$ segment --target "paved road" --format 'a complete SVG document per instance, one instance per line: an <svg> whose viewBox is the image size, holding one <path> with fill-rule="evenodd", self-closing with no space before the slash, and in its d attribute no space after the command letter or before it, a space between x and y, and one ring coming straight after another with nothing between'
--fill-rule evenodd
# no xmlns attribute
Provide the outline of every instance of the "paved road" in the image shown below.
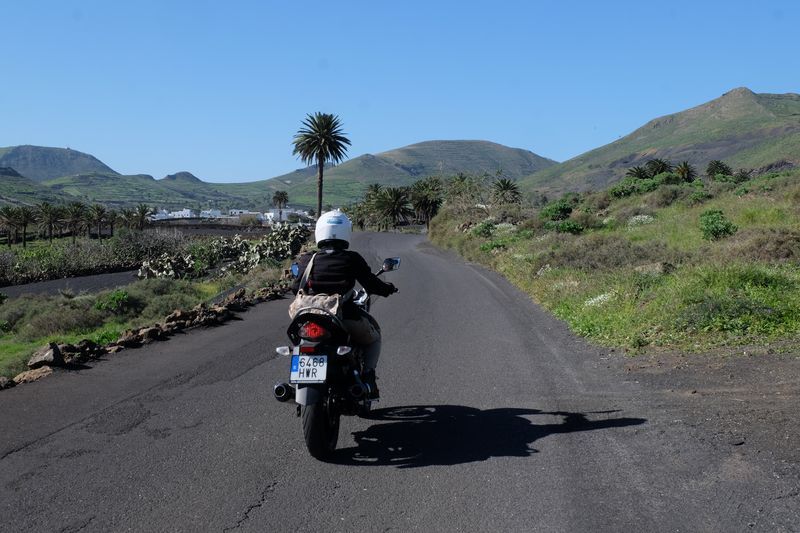
<svg viewBox="0 0 800 533"><path fill-rule="evenodd" d="M421 236L357 234L356 246L373 265L387 255L403 256L402 269L389 275L401 293L376 302L372 310L384 328L384 354L380 366L382 405L374 420L343 419L338 456L327 464L310 458L303 447L299 421L289 406L273 401L270 386L288 374L287 361L274 356L272 348L283 340L288 300L260 305L223 327L189 333L171 341L119 354L84 371L67 373L0 393L0 531L586 531L791 531L798 511L768 499L771 477L751 470L734 453L703 444L681 421L676 398L626 378L616 357L582 343L501 278L430 247Z"/></svg>
<svg viewBox="0 0 800 533"><path fill-rule="evenodd" d="M125 271L44 281L12 286L0 287L0 293L4 294L9 297L16 297L28 294L43 294L54 295L66 290L78 294L82 292L95 292L128 284L137 280L136 270Z"/></svg>

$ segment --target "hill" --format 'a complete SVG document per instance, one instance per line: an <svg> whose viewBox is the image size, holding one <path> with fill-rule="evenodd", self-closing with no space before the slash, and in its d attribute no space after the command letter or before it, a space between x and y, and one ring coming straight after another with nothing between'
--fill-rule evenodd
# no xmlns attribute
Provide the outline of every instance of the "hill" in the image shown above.
<svg viewBox="0 0 800 533"><path fill-rule="evenodd" d="M207 183L188 172L178 172L157 180L148 175L121 175L91 155L67 149L26 146L0 148L0 166L12 166L23 174L40 182L43 188L31 189L29 183L26 195L14 201L35 202L36 194L28 194L34 190L51 198L59 197L68 200L82 200L120 206L143 202L166 208L231 208L267 209L272 203L272 196L276 190L287 190L291 205L314 206L316 199L316 169L312 167L297 170L272 179L246 183ZM515 179L556 163L526 150L512 148L485 141L428 141L373 155L367 153L325 171L325 202L335 205L347 204L359 198L369 182L392 186L408 185L426 176L437 174L451 175L460 172L493 174L500 170L508 177ZM8 181L0 183L0 195L13 200L15 194Z"/></svg>
<svg viewBox="0 0 800 533"><path fill-rule="evenodd" d="M61 198L47 187L40 184L22 175L12 168L8 167L0 167L0 205L11 204L27 204L45 201L52 202L61 200Z"/></svg>
<svg viewBox="0 0 800 533"><path fill-rule="evenodd" d="M649 159L657 157L677 163L686 159L702 171L710 160L721 159L735 168L759 168L785 159L800 165L800 94L757 94L745 88L738 88L702 105L677 113L655 119L619 140L580 155L563 163L536 172L520 181L523 188L555 191L601 189L621 179L629 167L643 164Z"/></svg>
<svg viewBox="0 0 800 533"><path fill-rule="evenodd" d="M372 183L393 186L409 185L422 178L433 175L452 175L460 172L480 174L501 171L507 177L516 179L536 171L556 164L556 162L526 150L506 146L486 141L428 141L376 154L367 154L357 157L337 166L326 169L324 176L325 182L325 202L335 205L350 203L361 196L367 184ZM217 189L234 194L249 196L257 191L266 196L277 190L287 190L292 204L298 203L310 206L316 204L316 171L313 166L267 180L245 184L218 184Z"/></svg>
<svg viewBox="0 0 800 533"><path fill-rule="evenodd" d="M19 146L0 148L0 167L11 167L24 176L36 181L43 181L69 175L88 173L99 173L116 175L117 173L92 155L69 149L25 145Z"/></svg>
<svg viewBox="0 0 800 533"><path fill-rule="evenodd" d="M188 173L181 173L158 180L149 175L125 175L101 173L88 173L62 177L42 182L51 191L73 200L78 200L120 207L143 203L167 209L178 209L186 207L195 209L208 208L252 207L252 201L245 197L234 197L215 189L213 185L202 181Z"/></svg>

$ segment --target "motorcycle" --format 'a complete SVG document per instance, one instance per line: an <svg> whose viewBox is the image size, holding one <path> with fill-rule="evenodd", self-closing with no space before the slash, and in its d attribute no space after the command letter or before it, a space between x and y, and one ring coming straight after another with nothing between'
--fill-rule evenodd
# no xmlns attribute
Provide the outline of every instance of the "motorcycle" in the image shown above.
<svg viewBox="0 0 800 533"><path fill-rule="evenodd" d="M362 380L365 370L361 347L352 343L350 337L340 319L326 310L316 308L299 310L286 331L292 345L276 347L277 355L291 357L289 382L278 382L273 389L275 398L280 402L293 401L297 406L297 416L301 418L305 444L310 454L317 459L324 459L336 449L341 415L368 417L373 401L370 386ZM371 296L362 288L352 292L353 302L364 311L370 312ZM376 276L398 269L400 265L400 258L386 258ZM298 278L299 272L296 263L292 268L292 274Z"/></svg>

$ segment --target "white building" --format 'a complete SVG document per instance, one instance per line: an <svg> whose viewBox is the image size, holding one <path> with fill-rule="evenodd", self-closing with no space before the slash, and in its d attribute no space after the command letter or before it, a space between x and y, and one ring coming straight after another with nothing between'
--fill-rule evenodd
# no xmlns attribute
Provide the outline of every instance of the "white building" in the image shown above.
<svg viewBox="0 0 800 533"><path fill-rule="evenodd" d="M221 210L215 209L211 209L207 210L204 210L200 212L200 218L221 218L222 214Z"/></svg>
<svg viewBox="0 0 800 533"><path fill-rule="evenodd" d="M196 218L198 215L197 211L185 208L179 211L174 211L169 213L168 218L178 219L187 218Z"/></svg>

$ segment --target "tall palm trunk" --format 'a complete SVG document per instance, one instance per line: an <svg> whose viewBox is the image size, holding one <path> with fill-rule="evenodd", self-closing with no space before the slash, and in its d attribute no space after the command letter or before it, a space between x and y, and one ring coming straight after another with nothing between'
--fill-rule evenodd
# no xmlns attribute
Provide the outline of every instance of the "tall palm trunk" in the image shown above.
<svg viewBox="0 0 800 533"><path fill-rule="evenodd" d="M318 160L318 171L317 194L317 210L316 215L318 219L321 216L322 210L323 184L323 177L324 159L320 157Z"/></svg>
<svg viewBox="0 0 800 533"><path fill-rule="evenodd" d="M26 248L27 242L27 225L23 225L22 229L23 231L23 248Z"/></svg>

